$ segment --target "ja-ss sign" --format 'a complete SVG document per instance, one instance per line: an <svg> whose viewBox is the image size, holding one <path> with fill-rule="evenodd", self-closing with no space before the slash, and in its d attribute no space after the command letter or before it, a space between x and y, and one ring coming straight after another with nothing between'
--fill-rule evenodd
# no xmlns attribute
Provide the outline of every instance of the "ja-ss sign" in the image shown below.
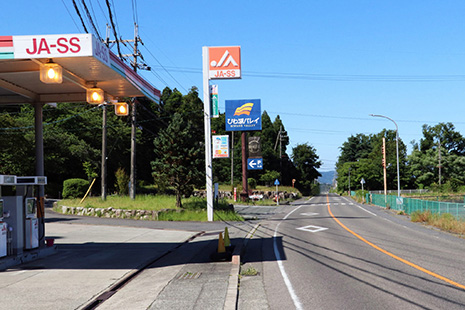
<svg viewBox="0 0 465 310"><path fill-rule="evenodd" d="M241 67L240 46L230 46L228 47L209 47L209 79L241 79Z"/></svg>

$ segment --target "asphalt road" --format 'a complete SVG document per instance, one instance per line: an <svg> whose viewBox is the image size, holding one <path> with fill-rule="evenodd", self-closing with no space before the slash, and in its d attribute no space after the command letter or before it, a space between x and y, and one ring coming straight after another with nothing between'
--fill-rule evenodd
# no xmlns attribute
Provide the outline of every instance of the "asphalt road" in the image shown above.
<svg viewBox="0 0 465 310"><path fill-rule="evenodd" d="M261 238L263 278L263 282L269 307L275 309L465 309L465 270L464 266L465 240L408 221L388 211L375 207L357 205L351 200L334 195L327 196L321 195L297 205L287 207L285 211L262 223L259 232Z"/></svg>

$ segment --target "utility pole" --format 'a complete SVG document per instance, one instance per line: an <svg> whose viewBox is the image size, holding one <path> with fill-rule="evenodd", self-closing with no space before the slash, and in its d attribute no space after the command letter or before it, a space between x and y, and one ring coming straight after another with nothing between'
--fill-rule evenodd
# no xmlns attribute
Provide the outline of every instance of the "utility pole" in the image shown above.
<svg viewBox="0 0 465 310"><path fill-rule="evenodd" d="M439 163L438 164L439 180L439 186L441 186L441 142L439 139L438 152L438 159Z"/></svg>
<svg viewBox="0 0 465 310"><path fill-rule="evenodd" d="M134 201L136 194L136 128L137 124L136 117L136 103L137 99L134 97L131 101L131 147L130 180L129 196ZM137 69L150 70L152 69L144 63L138 63L138 57L140 56L143 61L143 58L138 48L138 43L144 44L138 34L138 27L137 23L134 23L134 40L108 40L108 31L107 33L106 44L113 43L122 43L126 45L126 43L133 43L133 54L129 54L121 55L123 57L132 57L131 65L134 71L137 72Z"/></svg>
<svg viewBox="0 0 465 310"><path fill-rule="evenodd" d="M383 137L382 140L383 145L382 146L382 161L384 176L384 189L385 203L387 203L387 184L386 165L386 150L385 137Z"/></svg>
<svg viewBox="0 0 465 310"><path fill-rule="evenodd" d="M106 142L107 132L107 118L106 107L105 102L102 106L102 147L101 168L101 196L102 202L106 200L106 184L107 164L107 159L106 148L107 140Z"/></svg>

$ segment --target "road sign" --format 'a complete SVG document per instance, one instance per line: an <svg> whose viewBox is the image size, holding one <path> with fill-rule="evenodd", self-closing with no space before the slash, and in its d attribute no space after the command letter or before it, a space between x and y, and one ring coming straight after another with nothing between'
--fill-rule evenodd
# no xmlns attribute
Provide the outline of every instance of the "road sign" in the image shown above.
<svg viewBox="0 0 465 310"><path fill-rule="evenodd" d="M247 162L247 166L248 170L262 170L263 168L263 158L248 158Z"/></svg>
<svg viewBox="0 0 465 310"><path fill-rule="evenodd" d="M226 108L226 131L258 131L262 129L261 118L261 99L248 99L246 100L225 100Z"/></svg>
<svg viewBox="0 0 465 310"><path fill-rule="evenodd" d="M209 79L236 79L241 78L241 67L240 46L230 46L228 47L209 47Z"/></svg>
<svg viewBox="0 0 465 310"><path fill-rule="evenodd" d="M361 184L365 184L366 183L363 177L360 182Z"/></svg>
<svg viewBox="0 0 465 310"><path fill-rule="evenodd" d="M280 183L278 179L276 179L274 183L274 185L278 186L279 184L280 186Z"/></svg>

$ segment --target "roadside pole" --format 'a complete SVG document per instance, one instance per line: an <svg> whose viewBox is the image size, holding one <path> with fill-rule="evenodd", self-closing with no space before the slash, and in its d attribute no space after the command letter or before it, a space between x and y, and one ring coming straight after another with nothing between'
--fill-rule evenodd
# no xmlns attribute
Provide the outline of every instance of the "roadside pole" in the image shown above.
<svg viewBox="0 0 465 310"><path fill-rule="evenodd" d="M209 49L205 45L202 49L203 61L203 73L204 117L205 148L205 160L206 182L207 209L207 213L208 221L213 221L213 195L212 160L211 130L210 102L209 70Z"/></svg>

